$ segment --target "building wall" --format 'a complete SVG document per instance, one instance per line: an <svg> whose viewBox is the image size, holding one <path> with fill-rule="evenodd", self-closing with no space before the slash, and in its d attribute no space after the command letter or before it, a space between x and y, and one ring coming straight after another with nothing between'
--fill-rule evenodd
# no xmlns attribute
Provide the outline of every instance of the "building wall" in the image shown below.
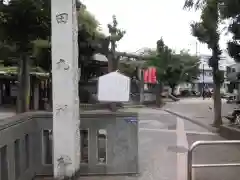
<svg viewBox="0 0 240 180"><path fill-rule="evenodd" d="M203 88L204 85L208 87L209 88L213 88L213 74L212 69L208 64L208 60L210 56L202 56L201 58L201 62L199 66L200 72L200 76L199 74L198 80L195 81L194 89L197 91L201 92ZM227 62L226 64L227 59L225 57L221 57L221 58L219 62L219 69L222 71L224 71L224 76L226 79L227 75ZM227 87L225 82L224 82L221 89L221 92L224 93L227 91Z"/></svg>
<svg viewBox="0 0 240 180"><path fill-rule="evenodd" d="M240 85L239 81L240 83L238 76L239 78L240 68L240 63L235 63L231 65L230 64L227 68L227 75L226 75L228 83L228 89L230 93L238 94L237 95L237 99L240 100Z"/></svg>
<svg viewBox="0 0 240 180"><path fill-rule="evenodd" d="M235 63L227 67L226 76L227 76L227 80L231 82L235 82L238 81L237 75L239 74L240 70L240 65L239 63Z"/></svg>
<svg viewBox="0 0 240 180"><path fill-rule="evenodd" d="M205 71L201 70L201 72L198 78L198 82L197 80L198 83L204 83L202 82L207 83L213 83L213 77L212 70L203 70Z"/></svg>

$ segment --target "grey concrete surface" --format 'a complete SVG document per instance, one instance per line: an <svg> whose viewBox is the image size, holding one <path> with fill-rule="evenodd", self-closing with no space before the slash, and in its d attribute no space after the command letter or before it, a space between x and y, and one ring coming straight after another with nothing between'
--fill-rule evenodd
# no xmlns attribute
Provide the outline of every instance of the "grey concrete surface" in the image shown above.
<svg viewBox="0 0 240 180"><path fill-rule="evenodd" d="M194 124L188 121L179 120L183 122L184 128L183 130L179 130L178 119L177 117L161 110L147 108L135 109L128 109L125 111L138 111L140 120L139 125L140 128L139 135L140 174L136 177L119 176L85 177L81 177L78 179L87 180L144 180L186 180L186 149L190 144L189 137L197 136L205 138L206 137L212 137L213 139L218 137L216 134L209 132L205 129ZM181 143L181 137L179 138L178 136L186 136L186 142ZM183 147L185 143L185 147Z"/></svg>
<svg viewBox="0 0 240 180"><path fill-rule="evenodd" d="M10 108L8 108L0 107L0 121L2 121L6 118L11 117L17 114L15 112L14 109Z"/></svg>
<svg viewBox="0 0 240 180"><path fill-rule="evenodd" d="M186 157L187 153L187 148L194 142L198 140L219 140L223 139L216 134L211 132L197 125L168 113L162 110L147 108L134 108L132 109L127 109L124 111L138 112L140 121L139 124L139 148L140 174L137 176L93 176L85 177L83 176L78 179L83 180L187 180L186 171L187 173L187 161ZM194 163L220 163L240 161L240 152L237 145L233 146L212 146L214 147L207 146L198 148L194 154ZM194 171L194 180L235 180L239 179L239 168L205 168L203 169L198 169Z"/></svg>
<svg viewBox="0 0 240 180"><path fill-rule="evenodd" d="M212 129L214 132L214 127L213 129L211 125L213 122L213 103L212 99L207 98L204 100L201 98L189 98L185 99L182 99L178 102L173 103L171 102L167 103L164 107L164 109L175 114L193 121L193 123L195 123L211 131ZM225 100L223 98L222 103L222 117L226 116L233 111L234 108L238 106L239 105L231 104L227 104ZM223 119L223 123L229 123L227 122L229 121L224 118Z"/></svg>
<svg viewBox="0 0 240 180"><path fill-rule="evenodd" d="M138 111L139 115L140 122L139 123L140 130L139 131L139 143L140 173L137 177L123 176L113 176L91 177L80 177L79 179L83 180L87 179L96 180L142 180L153 180L157 179L172 180L177 178L176 169L177 163L177 159L176 152L170 151L168 147L172 147L176 146L176 140L177 140L175 131L176 129L176 121L173 116L163 111L145 108L138 109L137 108L124 110L127 111Z"/></svg>

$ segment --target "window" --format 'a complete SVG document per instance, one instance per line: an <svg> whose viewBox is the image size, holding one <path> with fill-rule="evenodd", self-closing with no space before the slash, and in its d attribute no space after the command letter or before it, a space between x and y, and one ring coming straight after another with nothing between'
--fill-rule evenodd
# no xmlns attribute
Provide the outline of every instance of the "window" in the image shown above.
<svg viewBox="0 0 240 180"><path fill-rule="evenodd" d="M88 163L89 159L89 131L87 130L80 130L81 146L81 163Z"/></svg>
<svg viewBox="0 0 240 180"><path fill-rule="evenodd" d="M1 168L1 180L8 180L8 169L7 154L7 146L5 146L1 148L0 151L0 156L1 164L0 162Z"/></svg>
<svg viewBox="0 0 240 180"><path fill-rule="evenodd" d="M229 67L227 67L227 73L230 73L231 72L231 68Z"/></svg>
<svg viewBox="0 0 240 180"><path fill-rule="evenodd" d="M43 159L44 157L43 162L45 164L52 164L52 131L48 130L43 130L43 147L42 145L43 149Z"/></svg>
<svg viewBox="0 0 240 180"><path fill-rule="evenodd" d="M21 172L20 157L20 141L18 138L16 141L15 139L14 146L14 150L15 166L15 175L16 179L20 176Z"/></svg>
<svg viewBox="0 0 240 180"><path fill-rule="evenodd" d="M99 163L101 164L105 164L107 160L107 131L104 129L99 129L97 133L97 158Z"/></svg>
<svg viewBox="0 0 240 180"><path fill-rule="evenodd" d="M30 153L29 140L29 136L27 133L25 136L25 154L26 152L25 156L26 160L25 158L26 164L26 169L30 168L29 167L30 161Z"/></svg>
<svg viewBox="0 0 240 180"><path fill-rule="evenodd" d="M204 74L204 76L212 76L213 75L211 71L205 71Z"/></svg>

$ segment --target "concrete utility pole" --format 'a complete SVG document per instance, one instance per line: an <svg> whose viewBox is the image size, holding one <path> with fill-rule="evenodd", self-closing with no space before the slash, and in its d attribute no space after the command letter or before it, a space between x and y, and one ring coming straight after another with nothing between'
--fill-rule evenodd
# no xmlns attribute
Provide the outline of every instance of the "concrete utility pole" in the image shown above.
<svg viewBox="0 0 240 180"><path fill-rule="evenodd" d="M78 27L77 23L76 0L51 0L51 13L52 35L51 43L52 45L52 74L53 96L53 151L54 156L53 160L54 166L54 177L57 179L61 179L74 176L74 174L80 169L80 136L79 125L80 127L79 108L78 81L79 81L78 64Z"/></svg>

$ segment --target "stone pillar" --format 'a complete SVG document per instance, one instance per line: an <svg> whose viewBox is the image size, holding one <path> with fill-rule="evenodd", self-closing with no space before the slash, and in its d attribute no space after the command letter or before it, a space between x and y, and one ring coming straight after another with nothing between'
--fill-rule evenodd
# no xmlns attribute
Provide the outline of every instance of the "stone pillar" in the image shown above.
<svg viewBox="0 0 240 180"><path fill-rule="evenodd" d="M60 179L71 177L80 169L80 136L79 125L80 127L79 110L78 81L79 80L78 73L78 58L77 25L76 0L51 0L52 37L51 41L52 47L52 80L53 92L52 96L53 100L53 149L54 155L53 159L54 167L54 177Z"/></svg>

